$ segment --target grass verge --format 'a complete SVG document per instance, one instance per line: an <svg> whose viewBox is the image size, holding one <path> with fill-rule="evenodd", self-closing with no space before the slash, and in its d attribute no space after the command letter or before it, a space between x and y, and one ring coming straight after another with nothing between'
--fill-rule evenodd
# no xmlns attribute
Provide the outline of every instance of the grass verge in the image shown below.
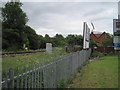
<svg viewBox="0 0 120 90"><path fill-rule="evenodd" d="M80 71L80 73L78 73L74 79L73 78L72 84L68 85L68 87L73 88L118 88L118 61L117 56L105 56L103 57L102 57L95 61L90 63L83 67Z"/></svg>

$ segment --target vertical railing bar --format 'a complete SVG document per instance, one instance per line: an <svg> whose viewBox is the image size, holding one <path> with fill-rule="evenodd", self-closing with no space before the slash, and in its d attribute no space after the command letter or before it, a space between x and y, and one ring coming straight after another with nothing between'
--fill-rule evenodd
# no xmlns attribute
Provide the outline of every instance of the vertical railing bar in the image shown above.
<svg viewBox="0 0 120 90"><path fill-rule="evenodd" d="M39 69L37 72L37 88L39 88L39 81L40 83L39 79L40 75L39 77Z"/></svg>
<svg viewBox="0 0 120 90"><path fill-rule="evenodd" d="M34 74L35 79L34 77L34 79L35 81L34 80L35 86L34 88L36 88L36 71Z"/></svg>
<svg viewBox="0 0 120 90"><path fill-rule="evenodd" d="M9 88L14 88L14 72L12 68L10 68L9 71L9 76L10 80L9 84Z"/></svg>
<svg viewBox="0 0 120 90"><path fill-rule="evenodd" d="M21 87L19 88L23 88L23 73L21 76L21 81L20 84L21 82ZM23 70L23 66L20 71L22 72Z"/></svg>
<svg viewBox="0 0 120 90"><path fill-rule="evenodd" d="M8 85L9 73L9 71L7 71L6 74L6 78L5 83L6 81L5 85L5 88L9 88Z"/></svg>
<svg viewBox="0 0 120 90"><path fill-rule="evenodd" d="M16 82L17 84L16 83L16 88L19 88L19 77ZM17 75L19 75L19 68L17 68Z"/></svg>
<svg viewBox="0 0 120 90"><path fill-rule="evenodd" d="M29 87L28 86L27 83L28 75L26 73L25 78L25 88ZM27 72L27 70L28 66L25 67L25 72Z"/></svg>
<svg viewBox="0 0 120 90"><path fill-rule="evenodd" d="M31 73L29 73L28 76L28 88L30 88L31 84L30 86L31 80Z"/></svg>
<svg viewBox="0 0 120 90"><path fill-rule="evenodd" d="M32 72L32 88L34 88L34 72Z"/></svg>

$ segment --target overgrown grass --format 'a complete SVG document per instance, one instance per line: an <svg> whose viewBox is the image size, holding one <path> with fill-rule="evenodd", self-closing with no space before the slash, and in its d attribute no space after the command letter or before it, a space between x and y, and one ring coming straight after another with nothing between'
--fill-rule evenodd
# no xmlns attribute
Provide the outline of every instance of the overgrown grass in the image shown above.
<svg viewBox="0 0 120 90"><path fill-rule="evenodd" d="M96 61L92 62L89 64L88 64L82 68L80 73L77 74L75 79L73 79L73 85L69 86L72 88L118 88L118 63L117 56L105 56L100 58Z"/></svg>
<svg viewBox="0 0 120 90"><path fill-rule="evenodd" d="M8 56L3 56L2 61L2 73L3 77L4 77L9 68L12 68L17 71L14 72L17 73L18 67L20 69L24 67L28 69L29 70L34 68L32 67L36 67L41 66L50 62L54 60L56 60L54 59L60 56L66 55L67 53L63 50L59 48L59 50L57 49L56 51L58 52L48 53L38 53L27 55L22 55L24 54L18 55L14 56L16 55Z"/></svg>

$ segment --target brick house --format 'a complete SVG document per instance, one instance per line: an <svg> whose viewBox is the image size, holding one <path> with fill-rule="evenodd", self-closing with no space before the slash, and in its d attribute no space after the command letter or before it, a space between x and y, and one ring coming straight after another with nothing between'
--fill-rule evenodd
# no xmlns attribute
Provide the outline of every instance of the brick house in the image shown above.
<svg viewBox="0 0 120 90"><path fill-rule="evenodd" d="M109 36L106 32L100 33L101 32L97 33L99 32L94 32L92 31L90 35L90 39L96 42L97 44L97 46L101 46L103 41L109 37Z"/></svg>
<svg viewBox="0 0 120 90"><path fill-rule="evenodd" d="M95 42L97 42L97 48L96 46L92 47L93 52L94 50L100 52L105 53L114 52L114 48L110 46L104 47L103 48L102 43L105 39L110 38L109 34L105 32L102 33L98 32L100 33L96 32L98 33L92 31L90 35L90 39Z"/></svg>

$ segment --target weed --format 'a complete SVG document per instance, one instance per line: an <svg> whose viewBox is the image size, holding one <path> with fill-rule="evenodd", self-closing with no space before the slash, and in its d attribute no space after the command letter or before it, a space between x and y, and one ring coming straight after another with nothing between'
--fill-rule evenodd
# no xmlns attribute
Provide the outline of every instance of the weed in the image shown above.
<svg viewBox="0 0 120 90"><path fill-rule="evenodd" d="M60 79L58 82L57 88L65 88L66 84L65 86L65 82L64 79Z"/></svg>

